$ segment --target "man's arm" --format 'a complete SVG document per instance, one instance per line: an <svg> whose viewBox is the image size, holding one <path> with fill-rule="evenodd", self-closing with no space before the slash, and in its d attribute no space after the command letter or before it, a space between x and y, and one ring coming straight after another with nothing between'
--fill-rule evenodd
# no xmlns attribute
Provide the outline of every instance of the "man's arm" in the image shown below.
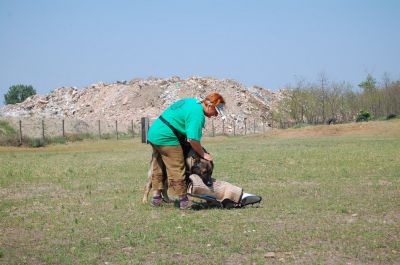
<svg viewBox="0 0 400 265"><path fill-rule="evenodd" d="M207 153L204 152L200 142L195 140L189 139L188 138L188 142L192 145L191 146L195 152L201 156L199 157L202 157L207 160L212 161L213 159L211 155Z"/></svg>

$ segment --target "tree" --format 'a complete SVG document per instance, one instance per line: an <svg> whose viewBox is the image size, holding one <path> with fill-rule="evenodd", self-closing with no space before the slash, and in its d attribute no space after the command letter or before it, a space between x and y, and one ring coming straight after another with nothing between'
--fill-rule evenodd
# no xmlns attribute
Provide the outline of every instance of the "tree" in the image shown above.
<svg viewBox="0 0 400 265"><path fill-rule="evenodd" d="M375 91L376 87L376 81L371 74L367 74L366 80L362 81L358 86L362 88L363 88L365 93L370 93Z"/></svg>
<svg viewBox="0 0 400 265"><path fill-rule="evenodd" d="M327 75L323 72L322 71L319 75L320 88L320 92L321 93L318 93L319 91L315 91L320 95L321 108L322 116L322 123L324 124L326 120L326 107L327 91L327 87L328 80Z"/></svg>
<svg viewBox="0 0 400 265"><path fill-rule="evenodd" d="M14 85L9 88L8 92L4 95L5 103L6 104L14 104L22 102L27 98L31 96L36 94L36 92L34 88L30 85L24 85L20 84L18 85Z"/></svg>
<svg viewBox="0 0 400 265"><path fill-rule="evenodd" d="M362 88L363 90L362 98L363 104L363 109L372 112L374 116L377 116L378 98L378 90L376 86L377 83L375 79L371 74L367 74L366 80L362 81L358 86Z"/></svg>

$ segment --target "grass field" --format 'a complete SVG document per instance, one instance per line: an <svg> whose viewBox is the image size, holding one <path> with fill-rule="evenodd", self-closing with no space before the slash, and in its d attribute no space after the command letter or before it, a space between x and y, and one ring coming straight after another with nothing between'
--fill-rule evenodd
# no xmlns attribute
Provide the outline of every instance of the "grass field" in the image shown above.
<svg viewBox="0 0 400 265"><path fill-rule="evenodd" d="M63 145L54 145L43 148L22 148L0 147L0 264L272 264L400 264L400 120L394 121L311 127L270 132L264 135L241 137L218 137L205 139L204 144L214 156L216 167L214 177L243 187L246 192L254 193L263 196L262 206L230 210L214 209L182 211L173 207L157 209L141 204L142 190L145 183L151 147L132 140L86 141Z"/></svg>

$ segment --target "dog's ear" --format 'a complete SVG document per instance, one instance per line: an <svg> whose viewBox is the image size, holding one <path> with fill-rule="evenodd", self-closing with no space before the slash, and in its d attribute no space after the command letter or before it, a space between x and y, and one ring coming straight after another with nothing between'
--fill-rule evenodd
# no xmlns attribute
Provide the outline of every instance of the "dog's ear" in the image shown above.
<svg viewBox="0 0 400 265"><path fill-rule="evenodd" d="M211 172L212 172L214 168L214 164L213 161L209 161L210 168Z"/></svg>
<svg viewBox="0 0 400 265"><path fill-rule="evenodd" d="M201 160L201 158L198 154L197 156L197 152L196 154L193 159L194 159L194 163L196 163L196 164L200 162Z"/></svg>

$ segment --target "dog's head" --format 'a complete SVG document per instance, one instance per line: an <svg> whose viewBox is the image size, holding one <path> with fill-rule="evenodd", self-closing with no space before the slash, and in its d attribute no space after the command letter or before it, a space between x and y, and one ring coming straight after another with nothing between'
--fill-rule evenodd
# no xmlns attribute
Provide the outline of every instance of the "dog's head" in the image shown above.
<svg viewBox="0 0 400 265"><path fill-rule="evenodd" d="M187 158L187 171L188 175L195 174L199 176L207 186L213 185L212 184L212 175L214 166L212 161L209 161L201 157L195 153Z"/></svg>

